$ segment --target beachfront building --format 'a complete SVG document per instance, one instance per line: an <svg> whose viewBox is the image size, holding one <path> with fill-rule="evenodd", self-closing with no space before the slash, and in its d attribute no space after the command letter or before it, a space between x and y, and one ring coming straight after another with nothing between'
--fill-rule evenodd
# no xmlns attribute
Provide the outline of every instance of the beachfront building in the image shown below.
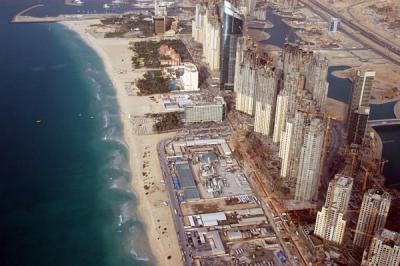
<svg viewBox="0 0 400 266"><path fill-rule="evenodd" d="M225 103L222 97L215 97L214 102L193 102L189 104L184 107L184 113L185 117L184 120L186 123L209 122L222 122L225 117Z"/></svg>
<svg viewBox="0 0 400 266"><path fill-rule="evenodd" d="M176 66L181 64L181 57L173 48L168 46L169 45L161 45L158 51L159 53L160 66Z"/></svg>
<svg viewBox="0 0 400 266"><path fill-rule="evenodd" d="M321 210L317 214L314 232L315 235L320 237L325 240L338 244L342 243L346 225L346 221L344 217L347 211L353 184L353 178L340 175L336 175L334 179L329 184L327 193L325 203Z"/></svg>
<svg viewBox="0 0 400 266"><path fill-rule="evenodd" d="M180 78L183 86L183 90L186 91L197 91L199 90L198 83L198 78L199 74L196 66L192 63L185 63L183 67L183 74Z"/></svg>

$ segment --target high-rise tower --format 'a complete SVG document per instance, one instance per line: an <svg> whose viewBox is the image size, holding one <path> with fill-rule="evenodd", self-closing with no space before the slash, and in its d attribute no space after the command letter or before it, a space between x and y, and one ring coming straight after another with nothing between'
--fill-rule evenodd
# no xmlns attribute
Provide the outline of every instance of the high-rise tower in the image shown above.
<svg viewBox="0 0 400 266"><path fill-rule="evenodd" d="M396 266L400 265L400 235L396 232L391 231L386 229L380 229L375 235L372 239L371 244L368 250L365 250L363 258L362 265L367 266L382 266L380 265L389 266Z"/></svg>
<svg viewBox="0 0 400 266"><path fill-rule="evenodd" d="M305 128L304 139L301 149L300 156L299 166L296 185L295 198L297 200L309 201L315 198L319 183L320 171L320 162L322 150L324 133L324 124L322 120L318 118L314 118L311 122L310 125Z"/></svg>
<svg viewBox="0 0 400 266"><path fill-rule="evenodd" d="M331 241L337 244L341 244L343 238L346 225L346 221L344 218L347 210L353 184L353 178L339 175L336 175L334 179L330 182L327 193L325 203L321 210L317 215L315 227L314 234L328 241Z"/></svg>
<svg viewBox="0 0 400 266"><path fill-rule="evenodd" d="M354 74L352 90L349 102L347 118L347 134L349 143L361 144L365 133L366 127L366 121L368 120L370 99L373 83L375 72L371 71L362 72L358 71Z"/></svg>
<svg viewBox="0 0 400 266"><path fill-rule="evenodd" d="M268 136L272 136L273 131L277 97L278 85L278 80L276 72L272 70L269 66L263 66L257 70L257 87L255 105L255 110L254 131Z"/></svg>
<svg viewBox="0 0 400 266"><path fill-rule="evenodd" d="M223 19L222 26L221 39L220 70L220 88L224 90L233 90L234 84L235 67L237 42L238 38L242 35L243 29L243 18L239 10L233 6L230 2L224 0L223 13Z"/></svg>
<svg viewBox="0 0 400 266"><path fill-rule="evenodd" d="M391 201L391 196L387 193L383 193L375 189L369 189L364 195L363 200L360 211L355 234L353 244L356 247L363 249L367 248L369 246L372 236L380 229L384 228L389 210Z"/></svg>

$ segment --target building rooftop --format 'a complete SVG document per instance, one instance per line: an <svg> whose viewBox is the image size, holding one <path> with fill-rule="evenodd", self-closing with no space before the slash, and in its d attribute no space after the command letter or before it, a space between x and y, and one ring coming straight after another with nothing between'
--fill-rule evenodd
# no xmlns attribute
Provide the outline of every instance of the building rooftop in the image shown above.
<svg viewBox="0 0 400 266"><path fill-rule="evenodd" d="M188 188L184 188L184 195L185 199L189 200L200 199L200 195L198 189L195 187L190 187Z"/></svg>
<svg viewBox="0 0 400 266"><path fill-rule="evenodd" d="M183 188L194 187L196 186L193 174L189 164L187 161L183 161L185 162L180 162L175 165L175 170L176 168L177 173L180 183Z"/></svg>
<svg viewBox="0 0 400 266"><path fill-rule="evenodd" d="M399 233L386 229L381 229L380 232L379 230L375 236L375 238L377 238L383 241L384 243L385 244L391 246L391 247L396 246L400 246L400 237Z"/></svg>

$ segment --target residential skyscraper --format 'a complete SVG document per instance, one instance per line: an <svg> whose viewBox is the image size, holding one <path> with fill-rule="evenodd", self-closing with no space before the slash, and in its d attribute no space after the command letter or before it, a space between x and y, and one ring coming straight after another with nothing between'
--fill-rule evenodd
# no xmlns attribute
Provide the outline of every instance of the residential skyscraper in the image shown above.
<svg viewBox="0 0 400 266"><path fill-rule="evenodd" d="M352 144L354 140L356 144L361 144L365 131L366 127L363 122L366 115L368 120L369 111L368 106L369 108L370 99L373 83L375 72L371 71L361 72L362 71L357 71L354 76L351 94L349 102L347 118L347 128L348 142Z"/></svg>
<svg viewBox="0 0 400 266"><path fill-rule="evenodd" d="M370 102L370 97L372 89L374 77L375 77L375 72L371 71L361 72L362 71L357 71L354 76L349 107L349 111L351 110L352 111L356 110L360 106L369 106Z"/></svg>
<svg viewBox="0 0 400 266"><path fill-rule="evenodd" d="M282 178L286 178L293 181L296 179L298 171L299 166L300 152L302 146L305 129L309 123L309 114L305 112L298 110L293 118L288 119L286 123L285 128L282 132L281 137L280 143L279 156L281 159L281 170L280 175Z"/></svg>
<svg viewBox="0 0 400 266"><path fill-rule="evenodd" d="M346 225L346 221L344 217L347 211L353 184L353 178L340 175L336 175L334 179L329 184L327 193L325 203L320 212L318 212L315 225L314 234L328 241L338 244L342 243Z"/></svg>
<svg viewBox="0 0 400 266"><path fill-rule="evenodd" d="M365 250L362 263L363 266L396 266L400 265L400 235L396 232L391 231L386 229L380 229L375 235L372 239L369 249Z"/></svg>
<svg viewBox="0 0 400 266"><path fill-rule="evenodd" d="M389 194L385 192L383 193L375 189L369 189L364 195L363 200L360 211L355 234L353 244L356 247L363 249L367 248L369 245L372 237L376 232L384 227L386 223L388 213L390 208L391 198Z"/></svg>
<svg viewBox="0 0 400 266"><path fill-rule="evenodd" d="M257 69L256 75L257 79L257 88L255 106L254 131L268 136L272 136L273 131L277 97L278 85L278 76L275 71L268 66L264 66Z"/></svg>
<svg viewBox="0 0 400 266"><path fill-rule="evenodd" d="M158 0L154 0L154 16L159 16L159 11L160 13L159 9L159 5Z"/></svg>
<svg viewBox="0 0 400 266"><path fill-rule="evenodd" d="M361 106L351 114L349 118L349 122L348 133L347 138L349 143L359 144L363 144L362 143L366 129L370 111L370 107L367 107Z"/></svg>
<svg viewBox="0 0 400 266"><path fill-rule="evenodd" d="M196 7L196 12L195 19L192 23L192 36L194 40L202 44L204 60L209 66L212 71L219 70L220 64L221 24L219 18L218 6L214 5L208 7L204 5L198 4Z"/></svg>
<svg viewBox="0 0 400 266"><path fill-rule="evenodd" d="M281 135L284 128L285 128L286 118L288 107L289 101L290 99L289 92L284 90L279 93L277 97L277 99L275 117L273 135L273 142L275 143L279 143L281 139Z"/></svg>
<svg viewBox="0 0 400 266"><path fill-rule="evenodd" d="M239 37L236 54L236 64L235 69L234 84L236 95L236 110L240 111L253 116L255 109L256 81L256 74L258 66L258 59L259 55L257 51L252 47L252 43L251 39L244 37Z"/></svg>
<svg viewBox="0 0 400 266"><path fill-rule="evenodd" d="M243 29L243 18L238 9L233 6L230 2L224 0L223 13L223 17L221 37L221 41L220 68L220 88L224 90L233 90L234 84L235 67L237 42L238 38L242 35Z"/></svg>
<svg viewBox="0 0 400 266"><path fill-rule="evenodd" d="M193 21L192 22L192 37L193 37L195 41L202 43L203 42L201 39L203 36L205 12L205 8L204 6L200 4L196 4L195 12L195 16Z"/></svg>
<svg viewBox="0 0 400 266"><path fill-rule="evenodd" d="M311 93L311 97L315 102L317 110L322 111L320 112L325 112L326 101L327 97L329 83L327 81L328 62L326 58L320 58L320 56L314 53L313 56L307 60L303 66L305 79L304 80L304 85L305 89Z"/></svg>
<svg viewBox="0 0 400 266"><path fill-rule="evenodd" d="M305 127L304 140L301 148L299 166L296 185L295 198L297 200L309 201L315 198L316 193L318 188L320 175L320 163L323 143L324 135L324 124L322 120L323 119L315 118L311 120L310 125Z"/></svg>

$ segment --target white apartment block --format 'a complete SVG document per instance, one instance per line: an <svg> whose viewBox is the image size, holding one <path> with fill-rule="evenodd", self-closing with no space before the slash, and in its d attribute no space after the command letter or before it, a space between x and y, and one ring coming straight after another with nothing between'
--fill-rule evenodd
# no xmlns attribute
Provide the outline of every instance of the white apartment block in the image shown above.
<svg viewBox="0 0 400 266"><path fill-rule="evenodd" d="M184 66L184 72L182 76L181 75L181 79L183 86L183 90L186 91L197 91L199 90L198 83L198 78L199 74L196 66L192 63L185 63Z"/></svg>
<svg viewBox="0 0 400 266"><path fill-rule="evenodd" d="M220 43L221 27L216 16L212 13L213 11L205 6L198 4L196 7L195 19L192 23L192 36L195 40L203 45L203 52L204 60L209 66L211 70L219 70L220 50Z"/></svg>
<svg viewBox="0 0 400 266"><path fill-rule="evenodd" d="M255 100L256 90L257 55L255 51L247 49L252 44L251 40L245 37L240 37L238 41L236 53L235 74L234 79L234 88L236 95L236 110L240 111L253 116L255 111Z"/></svg>
<svg viewBox="0 0 400 266"><path fill-rule="evenodd" d="M356 247L363 249L367 248L369 246L372 236L379 230L384 228L386 223L388 213L390 208L391 201L391 197L387 192L383 193L375 189L369 189L364 195L363 200L360 211L355 234L353 244Z"/></svg>
<svg viewBox="0 0 400 266"><path fill-rule="evenodd" d="M322 120L317 118L313 118L309 126L306 126L304 136L304 140L303 144L301 148L300 157L299 167L296 185L295 198L297 200L310 201L315 197L318 187L319 183L320 167L320 162L322 150L324 133L324 124Z"/></svg>
<svg viewBox="0 0 400 266"><path fill-rule="evenodd" d="M201 102L190 104L185 106L184 110L185 120L184 118L185 123L209 122L222 122L224 118L225 114L225 103L222 97L216 97L214 102Z"/></svg>
<svg viewBox="0 0 400 266"><path fill-rule="evenodd" d="M280 143L279 156L281 159L281 167L280 176L283 178L287 178L289 175L289 170L291 157L291 149L293 145L293 141L294 139L293 137L295 124L294 126L294 118L286 123L285 129L286 130L282 131Z"/></svg>
<svg viewBox="0 0 400 266"><path fill-rule="evenodd" d="M277 97L276 109L275 116L274 126L273 135L273 142L275 143L279 143L281 138L281 135L283 131L285 125L286 119L286 115L289 99L289 95L285 92L281 92Z"/></svg>
<svg viewBox="0 0 400 266"><path fill-rule="evenodd" d="M308 124L309 118L309 114L300 110L297 110L293 118L289 118L286 123L284 130L282 131L280 143L280 150L279 154L281 159L281 178L287 178L291 181L295 181L297 177L299 168L301 146L303 142L304 130L305 126Z"/></svg>
<svg viewBox="0 0 400 266"><path fill-rule="evenodd" d="M400 237L398 233L385 229L380 229L375 235L372 239L371 244L368 251L365 250L362 263L363 266L396 266L400 265Z"/></svg>
<svg viewBox="0 0 400 266"><path fill-rule="evenodd" d="M336 175L334 179L329 184L327 193L325 203L321 210L317 213L314 234L326 240L340 245L342 242L346 226L346 220L343 218L347 211L353 184L353 178L339 175Z"/></svg>
<svg viewBox="0 0 400 266"><path fill-rule="evenodd" d="M278 88L277 83L277 77L274 71L267 67L263 67L257 70L257 87L255 103L255 110L254 131L268 136L272 136L274 124L275 111L276 107L277 92Z"/></svg>
<svg viewBox="0 0 400 266"><path fill-rule="evenodd" d="M332 242L336 244L341 244L344 236L346 225L346 221L343 216L345 215L337 210L338 209L332 208L322 207L321 211L318 212L316 221L315 226L314 234L328 241Z"/></svg>
<svg viewBox="0 0 400 266"><path fill-rule="evenodd" d="M220 58L220 49L221 27L219 21L214 17L211 18L208 18L205 22L204 38L203 47L203 56L205 57L205 61L209 66L211 70L219 70Z"/></svg>

